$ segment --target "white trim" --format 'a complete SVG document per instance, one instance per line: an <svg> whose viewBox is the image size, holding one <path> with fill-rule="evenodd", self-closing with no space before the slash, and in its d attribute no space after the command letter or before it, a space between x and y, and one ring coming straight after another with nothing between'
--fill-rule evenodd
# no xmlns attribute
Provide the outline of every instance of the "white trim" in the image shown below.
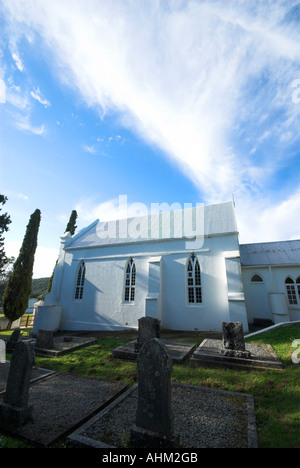
<svg viewBox="0 0 300 468"><path fill-rule="evenodd" d="M153 257L153 253L150 252L146 253L133 253L132 255L128 254L112 255L103 256L99 257L89 257L91 258L85 257L73 258L72 261L79 261L84 260L85 262L90 261L108 260L115 259L127 259L131 256L137 258L149 258L149 262L155 262L153 263L159 262L162 256L173 255L184 255L182 254L188 255L194 252L196 254L206 253L210 252L210 249L202 249L195 251L195 250L169 251L165 252L161 252L159 257ZM155 260L151 259L155 258Z"/></svg>
<svg viewBox="0 0 300 468"><path fill-rule="evenodd" d="M147 239L140 238L134 239L130 241L124 240L124 242L119 242L103 244L97 244L82 246L78 246L72 247L71 245L64 248L68 251L101 248L108 248L120 246L127 246L139 244L147 244L151 243L155 244L165 242L172 242L181 241L192 242L198 239L204 239L224 237L231 236L236 236L240 233L233 231L229 232L213 234L204 235L202 236L198 235L191 237L179 237L151 239ZM235 251L238 252L236 256L240 257L239 251ZM72 237L71 241L73 242L74 240ZM88 227L89 229L92 225Z"/></svg>
<svg viewBox="0 0 300 468"><path fill-rule="evenodd" d="M249 338L250 337L255 336L262 333L267 332L275 328L277 328L281 326L287 326L295 324L300 323L300 321L291 321L287 322L282 322L271 326L261 330L245 335L245 338Z"/></svg>

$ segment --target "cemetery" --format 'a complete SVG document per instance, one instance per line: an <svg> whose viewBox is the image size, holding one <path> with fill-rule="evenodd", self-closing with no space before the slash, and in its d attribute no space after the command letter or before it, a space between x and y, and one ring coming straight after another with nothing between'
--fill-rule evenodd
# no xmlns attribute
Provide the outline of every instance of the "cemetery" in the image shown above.
<svg viewBox="0 0 300 468"><path fill-rule="evenodd" d="M273 395L275 404L280 395L280 407L282 411L291 404L285 391L290 382L294 408L299 408L299 366L290 362L276 345L283 340L275 341L278 334L287 333L296 339L300 331L299 324L289 325L248 339L238 322L224 322L218 337L194 333L190 336L179 333L171 339L154 319L140 320L137 336L113 332L92 337L87 334L40 333L24 337L16 329L6 341L7 361L0 363L0 441L5 440L6 435L35 447L92 448L175 448L253 448L280 443L268 431L268 423L261 421L262 405ZM289 433L290 442L280 441L284 446L299 447L299 414L294 410L293 431L282 427L282 433ZM268 349L269 356L264 365L235 366L238 360L256 362L255 349ZM41 349L54 350L59 342L69 345L68 351L62 354L46 353L38 354ZM182 359L172 358L172 346L179 349L186 345L189 349ZM217 363L204 358L210 353L205 350L207 342L218 358ZM118 355L116 351L127 347L134 356ZM85 341L84 347L80 348L78 337ZM266 434L262 434L260 427L266 427ZM288 413L281 416L284 422ZM203 354L199 357L199 348ZM278 406L274 411L278 415Z"/></svg>

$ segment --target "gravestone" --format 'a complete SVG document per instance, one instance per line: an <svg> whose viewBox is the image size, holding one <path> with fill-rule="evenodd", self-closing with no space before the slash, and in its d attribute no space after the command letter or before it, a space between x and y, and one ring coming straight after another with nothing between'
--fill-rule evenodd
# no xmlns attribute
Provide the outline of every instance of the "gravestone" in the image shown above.
<svg viewBox="0 0 300 468"><path fill-rule="evenodd" d="M222 342L221 355L231 357L235 357L249 359L250 357L250 352L245 350L245 344L243 330L243 326L241 322L222 322L222 329L223 335Z"/></svg>
<svg viewBox="0 0 300 468"><path fill-rule="evenodd" d="M135 344L135 352L139 352L145 342L154 338L160 338L160 321L156 318L149 316L143 317L138 320L138 336L137 341Z"/></svg>
<svg viewBox="0 0 300 468"><path fill-rule="evenodd" d="M21 332L20 328L16 328L12 333L6 345L6 351L7 353L11 353L14 351L16 344L20 339Z"/></svg>
<svg viewBox="0 0 300 468"><path fill-rule="evenodd" d="M179 446L179 437L174 434L174 429L173 414L171 406L171 383L172 361L165 345L161 340L155 338L146 342L142 347L140 351L137 364L138 376L138 402L135 427L131 431L131 444L136 448L171 448Z"/></svg>
<svg viewBox="0 0 300 468"><path fill-rule="evenodd" d="M32 410L32 405L28 405L29 393L29 388L32 368L34 360L34 348L31 343L19 341L16 345L11 359L5 394L4 393L3 402L0 406L0 419L1 425L5 424L9 425L20 426L31 416Z"/></svg>
<svg viewBox="0 0 300 468"><path fill-rule="evenodd" d="M36 344L35 343L36 348L47 349L52 349L54 348L53 339L53 331L39 329L37 333Z"/></svg>
<svg viewBox="0 0 300 468"><path fill-rule="evenodd" d="M0 363L6 363L6 344L4 340L0 339Z"/></svg>

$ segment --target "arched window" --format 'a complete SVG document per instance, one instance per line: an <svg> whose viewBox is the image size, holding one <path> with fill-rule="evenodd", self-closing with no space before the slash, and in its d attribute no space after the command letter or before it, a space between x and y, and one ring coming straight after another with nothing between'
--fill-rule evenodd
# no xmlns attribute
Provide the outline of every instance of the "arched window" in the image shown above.
<svg viewBox="0 0 300 468"><path fill-rule="evenodd" d="M201 276L201 272L199 262L195 255L196 254L192 254L188 260L187 269L187 296L189 304L198 303L202 303L202 299Z"/></svg>
<svg viewBox="0 0 300 468"><path fill-rule="evenodd" d="M300 278L299 276L296 280L296 284L298 293L299 302L300 304Z"/></svg>
<svg viewBox="0 0 300 468"><path fill-rule="evenodd" d="M81 300L83 296L84 285L85 279L85 272L86 270L84 261L81 261L77 272L76 282L75 293L75 300Z"/></svg>
<svg viewBox="0 0 300 468"><path fill-rule="evenodd" d="M251 282L263 282L263 280L261 276L257 274L254 274L251 279Z"/></svg>
<svg viewBox="0 0 300 468"><path fill-rule="evenodd" d="M288 299L289 304L293 305L297 304L297 298L296 293L295 284L292 278L288 277L285 281L286 288Z"/></svg>
<svg viewBox="0 0 300 468"><path fill-rule="evenodd" d="M136 269L135 264L132 258L131 257L127 264L125 272L125 284L124 301L127 302L133 302L135 299L135 287L136 273Z"/></svg>

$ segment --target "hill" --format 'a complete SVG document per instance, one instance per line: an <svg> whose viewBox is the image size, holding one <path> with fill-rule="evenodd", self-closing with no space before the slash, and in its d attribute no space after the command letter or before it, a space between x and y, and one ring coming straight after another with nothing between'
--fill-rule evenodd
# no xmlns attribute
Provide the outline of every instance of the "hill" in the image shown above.
<svg viewBox="0 0 300 468"><path fill-rule="evenodd" d="M42 278L37 278L32 280L32 289L31 293L30 298L34 298L41 299L45 296L48 286L49 281L50 277L46 277Z"/></svg>
<svg viewBox="0 0 300 468"><path fill-rule="evenodd" d="M45 277L43 278L37 278L32 280L32 289L31 293L30 298L42 299L45 295L47 291L49 281L50 277ZM0 306L2 303L2 298L5 287L5 284L1 284L0 287Z"/></svg>

